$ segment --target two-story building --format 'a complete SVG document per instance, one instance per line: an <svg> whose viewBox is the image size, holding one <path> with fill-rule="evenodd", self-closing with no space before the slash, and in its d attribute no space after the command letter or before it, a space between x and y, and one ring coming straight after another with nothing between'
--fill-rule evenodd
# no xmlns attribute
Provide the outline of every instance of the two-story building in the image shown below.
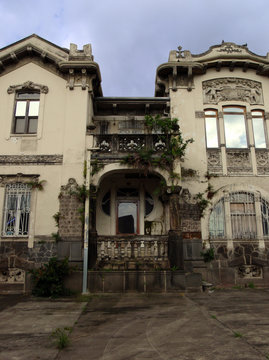
<svg viewBox="0 0 269 360"><path fill-rule="evenodd" d="M86 269L124 271L167 271L171 268L186 273L199 272L206 279L216 284L237 284L254 282L258 285L266 285L268 279L269 215L269 160L268 156L269 104L269 55L259 56L249 51L247 47L225 42L210 48L207 52L197 55L182 50L170 51L168 62L157 67L155 96L139 98L121 97L104 97L101 88L101 75L89 44L78 50L76 45L71 44L69 49L64 49L33 34L0 50L0 121L2 130L0 140L0 204L1 210L0 283L2 288L23 289L25 285L25 271L46 262L52 257L69 258L70 262ZM156 119L161 120L156 127ZM177 119L177 127L172 119Z"/></svg>

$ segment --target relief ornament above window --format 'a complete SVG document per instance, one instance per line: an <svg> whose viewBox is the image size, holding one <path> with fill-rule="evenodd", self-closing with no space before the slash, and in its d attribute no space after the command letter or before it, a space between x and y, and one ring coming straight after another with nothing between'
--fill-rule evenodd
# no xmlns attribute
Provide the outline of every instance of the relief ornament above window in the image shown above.
<svg viewBox="0 0 269 360"><path fill-rule="evenodd" d="M203 83L203 98L204 104L217 104L221 101L243 101L248 103L252 105L264 103L263 98L262 86L260 82L255 81L246 79L234 78L226 77L228 78L221 78L205 81Z"/></svg>

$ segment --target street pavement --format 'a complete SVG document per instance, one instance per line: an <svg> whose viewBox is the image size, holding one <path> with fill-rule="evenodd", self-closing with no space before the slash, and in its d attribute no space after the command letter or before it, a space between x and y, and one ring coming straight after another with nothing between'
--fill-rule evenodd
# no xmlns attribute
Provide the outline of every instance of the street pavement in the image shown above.
<svg viewBox="0 0 269 360"><path fill-rule="evenodd" d="M144 360L148 359L163 360L214 360L244 360L269 359L269 291L257 289L225 289L201 293L186 293L148 294L138 293L93 295L77 300L73 298L57 300L43 300L31 297L18 297L0 296L0 360L45 360L49 359L66 360ZM57 349L50 336L56 328L72 330L69 336L70 344L62 350Z"/></svg>

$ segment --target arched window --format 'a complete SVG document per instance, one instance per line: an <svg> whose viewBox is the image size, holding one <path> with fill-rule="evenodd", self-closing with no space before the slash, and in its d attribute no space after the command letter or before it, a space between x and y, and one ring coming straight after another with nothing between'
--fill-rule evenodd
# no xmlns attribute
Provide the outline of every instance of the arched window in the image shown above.
<svg viewBox="0 0 269 360"><path fill-rule="evenodd" d="M241 239L252 239L257 237L257 233L263 234L264 237L269 235L269 204L266 200L255 197L253 193L247 192L231 192L221 199L219 201L214 207L211 213L209 221L209 234L212 239L224 238ZM261 219L262 221L258 220L256 219Z"/></svg>

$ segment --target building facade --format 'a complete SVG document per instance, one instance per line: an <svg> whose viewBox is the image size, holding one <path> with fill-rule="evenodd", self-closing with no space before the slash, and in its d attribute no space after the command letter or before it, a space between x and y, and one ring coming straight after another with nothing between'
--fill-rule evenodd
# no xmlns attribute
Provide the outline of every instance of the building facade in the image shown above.
<svg viewBox="0 0 269 360"><path fill-rule="evenodd" d="M24 288L26 271L48 261L53 255L61 258L68 257L70 262L82 268L87 253L88 269L124 271L179 270L185 273L201 273L204 279L217 284L242 284L251 282L265 287L268 279L269 219L269 160L268 156L269 104L269 55L259 56L248 50L247 46L224 42L197 56L181 49L170 52L168 62L159 66L156 73L155 97L142 98L103 97L99 66L94 60L90 44L79 51L74 43L67 50L33 35L0 50L0 117L2 132L0 140L0 202L1 210L0 283L2 287Z"/></svg>

